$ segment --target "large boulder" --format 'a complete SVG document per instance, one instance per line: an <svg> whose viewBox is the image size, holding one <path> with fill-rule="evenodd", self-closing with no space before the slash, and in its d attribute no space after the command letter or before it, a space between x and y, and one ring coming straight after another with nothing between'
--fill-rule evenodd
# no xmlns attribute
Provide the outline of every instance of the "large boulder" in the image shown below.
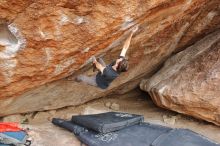
<svg viewBox="0 0 220 146"><path fill-rule="evenodd" d="M39 110L53 109L71 105L77 105L102 96L112 93L125 92L137 86L141 77L150 75L157 69L159 65L173 53L181 50L186 46L194 42L202 36L215 30L220 27L219 8L220 0L179 0L175 1L163 0L136 1L136 0L123 1L119 0L98 0L94 1L88 0L59 0L17 1L13 0L11 1L0 1L0 20L1 18L0 28L0 116L16 113L21 113ZM88 67L88 60L92 55L103 56L109 61L117 57L124 41L132 27L139 24L139 29L132 41L128 54L130 65L130 71L122 74L111 86L108 90L101 90L81 84L70 82L63 80L45 85L43 84L63 78L71 74L84 73Z"/></svg>
<svg viewBox="0 0 220 146"><path fill-rule="evenodd" d="M195 44L166 61L166 62L163 68L149 79L147 80L143 80L140 85L142 89L148 92L153 100L158 106L175 111L189 115L220 125L220 29L216 33L211 34Z"/></svg>

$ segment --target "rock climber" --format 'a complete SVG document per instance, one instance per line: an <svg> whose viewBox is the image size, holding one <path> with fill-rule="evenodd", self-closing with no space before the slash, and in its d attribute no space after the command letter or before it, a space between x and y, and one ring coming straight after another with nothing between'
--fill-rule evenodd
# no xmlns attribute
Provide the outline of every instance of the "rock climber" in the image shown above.
<svg viewBox="0 0 220 146"><path fill-rule="evenodd" d="M115 61L108 65L106 65L104 61L100 58L96 59L95 57L92 57L93 62L94 66L98 69L98 73L94 76L79 75L76 77L76 81L79 82L83 82L89 85L95 86L101 88L101 89L105 89L108 88L111 82L118 77L121 72L126 72L128 69L128 62L125 58L126 53L130 45L131 39L134 33L137 31L138 27L136 26L131 32L129 36L126 40L123 46L123 48L118 59L115 60Z"/></svg>

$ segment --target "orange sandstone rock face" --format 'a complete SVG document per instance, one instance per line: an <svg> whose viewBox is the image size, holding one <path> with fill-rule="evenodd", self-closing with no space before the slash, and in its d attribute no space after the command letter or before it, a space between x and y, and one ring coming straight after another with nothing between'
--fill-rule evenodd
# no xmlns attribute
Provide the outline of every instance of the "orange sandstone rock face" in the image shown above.
<svg viewBox="0 0 220 146"><path fill-rule="evenodd" d="M24 11L32 2L32 0L12 0L8 1L6 0L2 0L0 3L0 23L5 21L12 22L18 14Z"/></svg>
<svg viewBox="0 0 220 146"><path fill-rule="evenodd" d="M84 1L78 0L64 0L60 1L56 0L23 1L0 1L0 8L0 46L0 107L1 115L39 110L59 108L64 106L80 104L89 100L103 96L113 92L124 92L137 86L141 77L151 75L163 61L167 59L171 54L182 49L186 46L194 42L202 36L219 28L219 0L178 0L174 1L164 0L154 0L144 1L130 0L126 1L114 0L98 0L94 1L88 0ZM99 56L104 55L107 60L113 59L117 57L124 41L129 33L130 29L139 24L139 29L132 41L128 54L130 64L130 68L129 72L122 74L111 86L108 90L102 91L86 86L82 86L90 89L93 94L89 94L72 84L66 88L72 86L70 90L79 92L80 94L74 92L71 96L65 96L66 90L61 91L57 94L53 93L53 99L50 95L37 97L37 93L32 96L27 92L39 86L49 82L63 78L73 73L83 73L86 69L89 58L93 55ZM26 104L26 108L22 109L18 106L14 108L15 102ZM39 105L31 105L27 100L34 98ZM63 101L57 105L53 102L55 99ZM66 99L61 100L60 97L66 97ZM48 100L43 102L42 97ZM75 100L70 100L74 96Z"/></svg>
<svg viewBox="0 0 220 146"><path fill-rule="evenodd" d="M141 86L142 89L149 92L153 100L158 106L182 113L189 115L220 125L220 31L218 31L206 37L192 46L174 56L167 61L162 69L152 77L150 79L142 81Z"/></svg>

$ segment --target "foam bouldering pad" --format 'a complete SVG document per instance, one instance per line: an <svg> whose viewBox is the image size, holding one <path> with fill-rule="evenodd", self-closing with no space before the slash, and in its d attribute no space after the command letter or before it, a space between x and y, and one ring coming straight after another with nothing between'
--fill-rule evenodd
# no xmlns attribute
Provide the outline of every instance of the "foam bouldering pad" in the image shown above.
<svg viewBox="0 0 220 146"><path fill-rule="evenodd" d="M85 115L73 116L71 120L74 123L83 127L102 133L106 133L111 132L125 128L133 125L138 124L144 121L144 117L140 115L126 113L114 112L108 112L106 113L97 114L89 115Z"/></svg>
<svg viewBox="0 0 220 146"><path fill-rule="evenodd" d="M89 146L145 146L220 146L220 145L216 143L201 135L189 130L185 129L174 129L158 125L148 123L144 123L133 125L114 132L104 133L100 133L83 127L76 124L71 121L67 121L62 119L58 119L54 118L52 122L56 125L60 127L64 128L74 133L80 141L84 143Z"/></svg>
<svg viewBox="0 0 220 146"><path fill-rule="evenodd" d="M5 144L10 144L14 145L25 144L28 136L27 135L25 131L16 131L12 132L1 132L0 135L0 142L2 145Z"/></svg>
<svg viewBox="0 0 220 146"><path fill-rule="evenodd" d="M84 131L88 131L87 129L72 123L73 122L57 118L53 118L52 121L53 124L63 128L71 132L72 132L77 136L81 133L86 132Z"/></svg>
<svg viewBox="0 0 220 146"><path fill-rule="evenodd" d="M194 132L190 130L186 129L174 129L169 132L170 133L163 134L156 139L152 144L152 146L220 146L220 144L218 144L201 135Z"/></svg>
<svg viewBox="0 0 220 146"><path fill-rule="evenodd" d="M150 146L156 138L157 138L162 134L167 133L172 129L167 127L145 123L138 124L124 128L118 131L106 133L100 133L80 126L71 122L72 121L67 121L60 119L53 119L52 121L54 124L73 132L78 138L79 140L89 146Z"/></svg>
<svg viewBox="0 0 220 146"><path fill-rule="evenodd" d="M9 123L5 122L0 122L0 132L9 132L20 131L23 129L19 128L19 124L18 123L8 122Z"/></svg>

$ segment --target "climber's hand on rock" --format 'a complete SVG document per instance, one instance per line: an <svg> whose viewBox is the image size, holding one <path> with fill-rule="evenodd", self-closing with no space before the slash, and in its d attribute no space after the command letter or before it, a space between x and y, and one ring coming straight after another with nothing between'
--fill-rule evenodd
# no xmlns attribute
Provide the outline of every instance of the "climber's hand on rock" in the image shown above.
<svg viewBox="0 0 220 146"><path fill-rule="evenodd" d="M96 56L92 56L91 58L93 63L95 64L97 61L95 57Z"/></svg>
<svg viewBox="0 0 220 146"><path fill-rule="evenodd" d="M131 33L134 33L138 30L138 26L134 26L131 31L133 32Z"/></svg>

